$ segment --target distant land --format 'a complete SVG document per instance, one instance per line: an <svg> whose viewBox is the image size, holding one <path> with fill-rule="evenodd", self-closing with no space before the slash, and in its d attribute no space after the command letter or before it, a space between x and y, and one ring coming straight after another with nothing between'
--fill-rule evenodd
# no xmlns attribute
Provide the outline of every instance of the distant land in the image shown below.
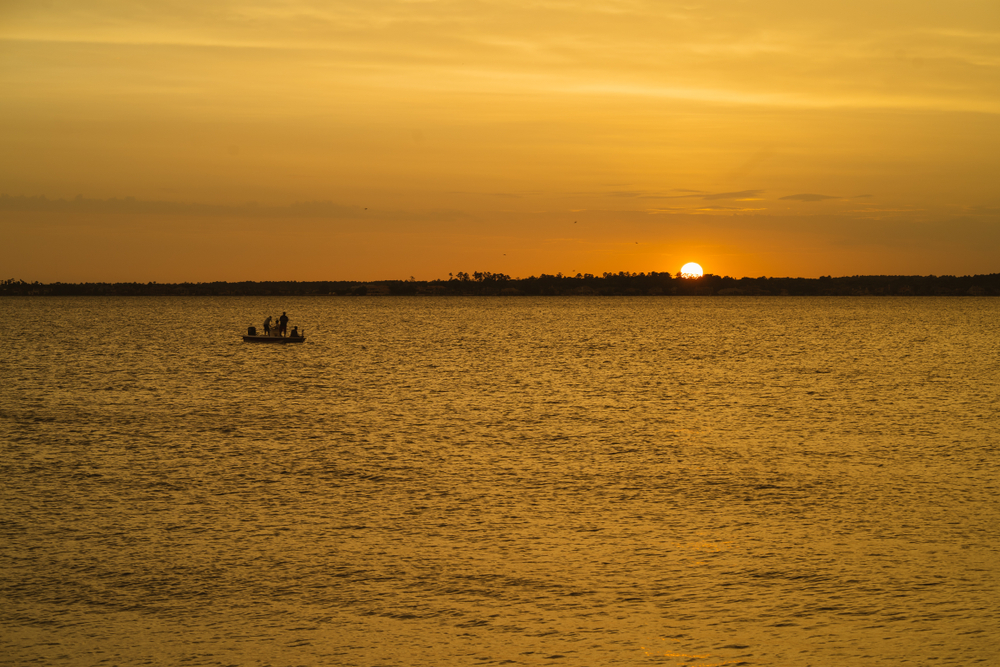
<svg viewBox="0 0 1000 667"><path fill-rule="evenodd" d="M315 281L263 281L184 283L42 283L11 279L0 281L0 296L382 296L713 296L1000 296L1000 273L969 276L865 276L805 278L736 278L709 274L695 279L668 273L617 273L564 275L560 274L512 278L502 273L476 272L470 274L461 272L441 280Z"/></svg>

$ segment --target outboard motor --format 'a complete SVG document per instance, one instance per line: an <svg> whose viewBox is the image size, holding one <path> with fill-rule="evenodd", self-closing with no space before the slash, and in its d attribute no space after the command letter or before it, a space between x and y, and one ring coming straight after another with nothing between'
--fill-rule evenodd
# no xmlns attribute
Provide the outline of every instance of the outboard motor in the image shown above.
<svg viewBox="0 0 1000 667"><path fill-rule="evenodd" d="M254 326L250 326L249 328L248 326L248 336L256 336L256 329Z"/></svg>

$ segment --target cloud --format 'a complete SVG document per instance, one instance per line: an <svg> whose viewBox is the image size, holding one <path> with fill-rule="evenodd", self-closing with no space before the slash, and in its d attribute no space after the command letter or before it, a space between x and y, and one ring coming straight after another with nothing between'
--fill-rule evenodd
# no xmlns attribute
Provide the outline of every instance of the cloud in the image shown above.
<svg viewBox="0 0 1000 667"><path fill-rule="evenodd" d="M676 188L672 191L691 193L689 194L671 195L642 191L614 191L607 193L611 196L650 199L684 199L699 198L705 200L751 200L759 198L763 190L747 190L735 192L709 193L702 191Z"/></svg>
<svg viewBox="0 0 1000 667"><path fill-rule="evenodd" d="M607 193L607 196L628 198L651 199L676 199L691 198L701 196L702 191L676 189L672 191L695 193L693 194L671 195L658 192L634 190L623 190L611 191ZM590 193L580 193L584 195Z"/></svg>
<svg viewBox="0 0 1000 667"><path fill-rule="evenodd" d="M986 215L993 216L1000 215L1000 207L994 206L985 206L981 205L979 206L971 206L966 209L969 213L976 215Z"/></svg>
<svg viewBox="0 0 1000 667"><path fill-rule="evenodd" d="M645 212L650 215L670 215L684 213L692 213L691 209L674 207L666 207L668 208L647 209Z"/></svg>
<svg viewBox="0 0 1000 667"><path fill-rule="evenodd" d="M517 199L538 194L537 192L531 191L506 192L498 191L482 191L460 190L453 190L445 192L448 195L494 197L496 198Z"/></svg>
<svg viewBox="0 0 1000 667"><path fill-rule="evenodd" d="M743 190L745 191L717 193L704 195L701 198L705 200L718 200L735 199L739 200L754 199L759 197L763 190Z"/></svg>
<svg viewBox="0 0 1000 667"><path fill-rule="evenodd" d="M988 3L932 3L903 17L882 2L862 11L853 3L789 14L780 2L690 4L647 0L609 3L468 3L392 0L370 3L297 0L275 3L238 0L219 4L180 0L156 3L132 3L121 0L50 0L43 3L14 0L0 27L0 39L48 46L98 44L130 48L157 45L189 54L150 63L137 51L115 70L133 68L142 91L161 61L172 64L159 74L172 81L179 62L192 59L203 65L232 56L221 52L242 49L248 64L243 75L199 67L196 71L227 84L244 79L252 90L274 70L259 63L292 62L274 84L291 79L309 100L316 87L331 85L331 75L407 87L509 89L696 100L717 104L764 104L790 107L925 108L998 112L995 33L982 30L989 22ZM74 66L97 73L100 63L84 63Z"/></svg>
<svg viewBox="0 0 1000 667"><path fill-rule="evenodd" d="M840 197L817 194L804 193L802 194L798 194L781 197L780 200L787 200L807 202L813 202L834 199L840 199Z"/></svg>
<svg viewBox="0 0 1000 667"><path fill-rule="evenodd" d="M729 213L740 212L755 212L768 210L764 208L732 207L728 206L704 206L696 209L692 212L700 213L717 212Z"/></svg>

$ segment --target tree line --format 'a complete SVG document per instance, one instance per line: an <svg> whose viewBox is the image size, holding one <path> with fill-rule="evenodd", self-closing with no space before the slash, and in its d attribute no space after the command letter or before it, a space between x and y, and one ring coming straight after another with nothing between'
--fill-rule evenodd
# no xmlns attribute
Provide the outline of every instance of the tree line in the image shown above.
<svg viewBox="0 0 1000 667"><path fill-rule="evenodd" d="M675 274L657 272L639 273L622 272L616 273L564 275L560 273L517 278L502 273L478 272L449 274L449 279L430 280L330 281L260 281L185 283L42 283L11 279L0 281L0 296L300 296L319 295L342 296L392 296L419 295L434 296L683 296L688 295L729 296L1000 296L1000 274L961 276L857 276L808 278L750 277L737 278L708 274L699 278L688 278Z"/></svg>

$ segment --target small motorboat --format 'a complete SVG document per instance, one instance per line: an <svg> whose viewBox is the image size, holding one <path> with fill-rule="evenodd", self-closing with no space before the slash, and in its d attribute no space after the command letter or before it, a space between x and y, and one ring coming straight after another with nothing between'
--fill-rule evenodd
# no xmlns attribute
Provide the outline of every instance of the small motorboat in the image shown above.
<svg viewBox="0 0 1000 667"><path fill-rule="evenodd" d="M255 327L248 327L247 334L243 336L244 342L275 344L304 343L306 339L304 335L304 329L301 333L293 330L292 334L287 336L281 336L275 331L269 334L258 335Z"/></svg>

